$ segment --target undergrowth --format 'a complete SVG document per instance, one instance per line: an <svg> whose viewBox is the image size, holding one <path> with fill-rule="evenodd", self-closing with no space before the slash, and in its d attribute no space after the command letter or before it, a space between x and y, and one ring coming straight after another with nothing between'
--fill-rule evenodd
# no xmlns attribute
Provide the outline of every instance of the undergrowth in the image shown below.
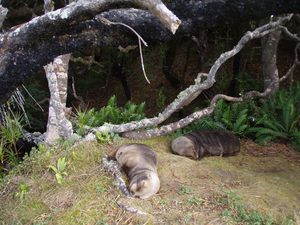
<svg viewBox="0 0 300 225"><path fill-rule="evenodd" d="M79 108L77 112L77 116L73 119L71 121L78 135L84 135L84 126L95 127L103 125L105 123L117 124L121 124L140 120L145 118L144 109L145 111L145 101L139 105L134 104L130 101L127 102L124 107L117 107L117 100L115 95L110 98L106 107L102 107L99 111L95 112L94 109L84 112Z"/></svg>
<svg viewBox="0 0 300 225"><path fill-rule="evenodd" d="M243 102L226 102L222 99L217 102L214 112L208 116L197 120L193 122L188 126L176 132L174 136L175 138L195 130L228 130L232 132L236 135L242 138L249 138L265 144L271 141L280 141L285 143L294 145L296 150L300 150L300 98L300 83L298 80L293 87L281 89L278 93L271 95L269 101L253 99L249 99ZM197 107L195 111L199 110Z"/></svg>
<svg viewBox="0 0 300 225"><path fill-rule="evenodd" d="M101 222L108 221L112 222L114 218L109 219L109 212L116 209L116 203L112 200L117 193L110 188L111 181L111 177L106 175L105 171L101 167L101 158L104 157L104 151L99 151L100 145L96 143L91 143L87 145L71 148L70 143L66 142L58 146L50 148L44 147L43 152L36 150L32 151L31 156L25 157L24 161L12 170L0 183L1 196L0 211L0 221L4 224L102 224ZM106 145L101 148L107 148ZM57 176L58 173L62 176Z"/></svg>
<svg viewBox="0 0 300 225"><path fill-rule="evenodd" d="M262 212L263 211L250 210L245 207L245 205L239 203L239 200L243 197L239 195L235 195L234 191L232 190L231 190L226 192L227 194L219 201L225 205L224 209L225 208L221 213L222 216L225 217L227 225L228 224L255 224L259 225L259 224L263 225L279 224L275 222L275 221L271 216L271 214L267 214Z"/></svg>
<svg viewBox="0 0 300 225"><path fill-rule="evenodd" d="M150 199L144 200L130 201L135 207L139 207L150 214L142 219L133 213L129 213L118 206L117 201L125 196L113 184L112 176L106 173L102 167L101 159L106 154L124 144L125 140L116 141L102 144L93 142L73 146L72 141L67 140L58 146L51 147L43 146L33 151L30 156L26 156L23 162L14 168L0 183L0 221L4 224L122 224L145 224L145 221L151 221L149 217L156 219L155 215L150 215L153 210L158 212L160 208L166 209L170 208L171 212L163 211L156 215L167 222L178 224L172 219L181 217L180 222L192 223L193 219L193 213L209 210L217 211L220 216L220 221L229 222L225 224L269 224L268 221L273 221L273 224L283 224L276 221L263 212L251 210L239 204L239 197L231 191L221 195L215 194L203 196L193 185L185 184L173 190L169 190L167 186L162 183L161 192ZM142 142L154 147L161 138ZM166 192L172 192L172 198L164 196ZM63 177L57 177L57 172Z"/></svg>

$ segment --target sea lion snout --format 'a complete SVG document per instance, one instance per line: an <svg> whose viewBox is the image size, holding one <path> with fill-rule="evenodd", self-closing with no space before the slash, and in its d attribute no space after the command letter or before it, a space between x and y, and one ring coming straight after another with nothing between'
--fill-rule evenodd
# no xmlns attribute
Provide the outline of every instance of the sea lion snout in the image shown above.
<svg viewBox="0 0 300 225"><path fill-rule="evenodd" d="M149 171L149 174L145 175L140 175L131 180L130 184L129 185L129 189L132 196L135 197L143 199L147 198L155 194L159 190L160 186L160 181L157 175L157 174L154 173Z"/></svg>

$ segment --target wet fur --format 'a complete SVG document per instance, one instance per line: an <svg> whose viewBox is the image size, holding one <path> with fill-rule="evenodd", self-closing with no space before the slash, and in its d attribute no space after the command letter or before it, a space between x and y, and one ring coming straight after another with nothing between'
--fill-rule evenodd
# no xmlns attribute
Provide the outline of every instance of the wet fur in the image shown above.
<svg viewBox="0 0 300 225"><path fill-rule="evenodd" d="M160 186L160 182L157 174L157 170L158 162L156 152L150 147L144 144L132 143L121 146L117 151L111 153L109 156L116 159L120 165L123 172L128 176L129 180L129 191L132 196L137 197L144 199L149 197L153 195L158 191Z"/></svg>
<svg viewBox="0 0 300 225"><path fill-rule="evenodd" d="M225 157L228 156L237 155L240 151L240 143L238 139L232 132L225 130L217 130L211 131L197 130L190 133L180 137L176 138L172 143L172 152L179 155L193 158L194 159L200 159L206 156L221 156Z"/></svg>

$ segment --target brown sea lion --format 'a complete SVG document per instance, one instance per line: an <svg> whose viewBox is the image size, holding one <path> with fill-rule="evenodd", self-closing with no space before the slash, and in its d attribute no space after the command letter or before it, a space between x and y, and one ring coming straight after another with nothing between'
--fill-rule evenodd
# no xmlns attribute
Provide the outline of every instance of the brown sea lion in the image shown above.
<svg viewBox="0 0 300 225"><path fill-rule="evenodd" d="M157 170L158 162L156 152L150 147L144 144L134 143L122 145L117 151L111 153L109 156L116 159L120 165L123 172L128 176L129 180L129 191L132 196L144 199L156 194L160 187L160 181L157 174Z"/></svg>
<svg viewBox="0 0 300 225"><path fill-rule="evenodd" d="M240 151L240 143L238 139L232 132L225 130L217 130L209 131L201 130L197 130L177 138L172 142L172 152L179 155L193 158L194 159L200 159L206 156L221 156L225 157L228 156L237 155Z"/></svg>

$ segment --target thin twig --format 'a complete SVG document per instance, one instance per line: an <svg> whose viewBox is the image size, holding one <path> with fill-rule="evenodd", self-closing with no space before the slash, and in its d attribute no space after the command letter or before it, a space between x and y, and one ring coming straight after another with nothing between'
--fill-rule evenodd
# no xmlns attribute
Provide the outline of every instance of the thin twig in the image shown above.
<svg viewBox="0 0 300 225"><path fill-rule="evenodd" d="M123 23L119 22L114 22L110 21L107 19L103 17L101 17L101 22L105 24L106 25L110 26L111 25L120 25L124 26L134 32L134 34L138 37L139 47L141 59L141 64L143 73L146 80L149 84L150 84L149 78L148 80L145 70L145 67L144 67L142 51L141 42L142 41L145 46L148 47L147 43L143 40L143 39L134 29L127 25Z"/></svg>
<svg viewBox="0 0 300 225"><path fill-rule="evenodd" d="M22 85L23 88L32 99L38 106L44 113L44 111L43 109L40 105L30 93L24 85Z"/></svg>

